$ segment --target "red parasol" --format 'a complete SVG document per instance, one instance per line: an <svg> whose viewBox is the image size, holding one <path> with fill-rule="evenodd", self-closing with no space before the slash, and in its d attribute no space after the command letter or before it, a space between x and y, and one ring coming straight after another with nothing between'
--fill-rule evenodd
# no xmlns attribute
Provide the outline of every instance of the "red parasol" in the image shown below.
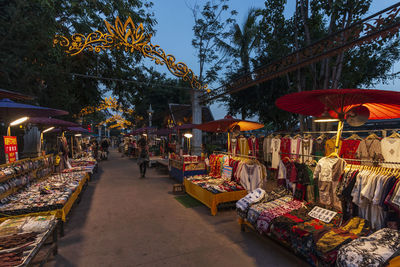
<svg viewBox="0 0 400 267"><path fill-rule="evenodd" d="M319 90L300 92L286 95L280 98L276 101L276 105L282 109L294 113L310 116L319 116L327 109L333 117L337 118L339 115L344 116L351 108L359 105L363 105L369 109L370 113L369 119L373 120L380 119L391 119L400 117L400 92L379 90L361 89L327 89L325 90Z"/></svg>
<svg viewBox="0 0 400 267"><path fill-rule="evenodd" d="M327 89L325 90L319 90L300 92L286 95L280 98L276 101L276 105L282 109L294 113L310 116L321 116L327 110L332 117L339 119L335 153L338 154L339 142L343 126L343 122L351 108L361 105L369 109L369 119L375 120L378 119L392 119L400 117L400 92L379 90L361 89Z"/></svg>
<svg viewBox="0 0 400 267"><path fill-rule="evenodd" d="M232 130L236 125L240 126L240 131L249 131L259 129L265 126L264 125L256 122L255 122L237 119L233 118L233 117L228 115L224 117L224 119L217 120L198 125L195 128L205 131L210 132L228 132Z"/></svg>

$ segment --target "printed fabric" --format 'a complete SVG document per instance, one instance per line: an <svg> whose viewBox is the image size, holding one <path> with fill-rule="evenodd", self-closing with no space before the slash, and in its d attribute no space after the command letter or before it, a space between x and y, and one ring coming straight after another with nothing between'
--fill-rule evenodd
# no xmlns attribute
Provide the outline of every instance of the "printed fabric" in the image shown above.
<svg viewBox="0 0 400 267"><path fill-rule="evenodd" d="M241 211L245 214L247 215L248 208L253 204L258 202L264 199L266 193L263 189L259 188L248 194L243 198L236 202L236 207L239 212L239 210Z"/></svg>
<svg viewBox="0 0 400 267"><path fill-rule="evenodd" d="M272 236L280 241L289 245L290 237L290 232L293 226L314 219L308 215L308 214L316 204L307 204L300 208L292 211L272 220L270 231Z"/></svg>
<svg viewBox="0 0 400 267"><path fill-rule="evenodd" d="M357 150L360 143L360 140L343 140L341 148L340 153L339 152L340 157L348 159L356 159L357 157ZM353 164L360 165L360 162L358 161L348 161L348 164Z"/></svg>
<svg viewBox="0 0 400 267"><path fill-rule="evenodd" d="M337 266L356 267L362 267L383 266L386 261L395 253L400 249L400 233L396 230L387 228L383 228L367 237L362 237L351 242L341 247L339 250L337 258Z"/></svg>
<svg viewBox="0 0 400 267"><path fill-rule="evenodd" d="M306 258L308 263L315 266L317 261L315 237L318 236L319 233L330 230L334 227L340 225L342 217L339 212L331 221L330 223L325 223L317 219L313 219L293 226L290 234L290 238L293 250L298 254Z"/></svg>
<svg viewBox="0 0 400 267"><path fill-rule="evenodd" d="M288 202L283 201L277 206L270 209L264 210L260 215L257 221L257 228L260 233L268 233L270 228L271 222L273 219L300 208L303 206L303 201L293 200Z"/></svg>
<svg viewBox="0 0 400 267"><path fill-rule="evenodd" d="M280 146L281 158L284 161L285 158L288 157L290 158L291 148L291 138L281 138Z"/></svg>
<svg viewBox="0 0 400 267"><path fill-rule="evenodd" d="M266 202L254 205L249 209L247 217L247 221L251 223L252 225L256 227L257 221L261 213L266 210L272 209L279 206L284 204L293 200L293 196L284 196L284 197L268 202Z"/></svg>
<svg viewBox="0 0 400 267"><path fill-rule="evenodd" d="M325 263L332 264L336 261L338 249L343 245L348 243L355 239L365 235L369 234L370 230L370 226L367 220L358 217L354 217L348 221L345 225L337 228L333 228L326 232L321 234L322 236L316 243L317 250L317 254Z"/></svg>
<svg viewBox="0 0 400 267"><path fill-rule="evenodd" d="M271 168L276 169L278 168L280 159L281 159L280 155L281 139L277 138L273 138L271 141L271 160L272 160L271 164Z"/></svg>

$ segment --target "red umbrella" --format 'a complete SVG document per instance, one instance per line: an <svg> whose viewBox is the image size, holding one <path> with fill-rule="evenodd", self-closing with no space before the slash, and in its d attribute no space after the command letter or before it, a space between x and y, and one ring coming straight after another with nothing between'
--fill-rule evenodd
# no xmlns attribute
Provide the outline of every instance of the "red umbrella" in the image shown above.
<svg viewBox="0 0 400 267"><path fill-rule="evenodd" d="M276 105L282 109L294 113L310 116L319 116L327 109L333 117L343 117L351 108L359 105L363 105L369 109L370 113L369 119L375 120L378 119L391 119L400 117L400 92L379 90L363 89L328 89L324 90L305 91L286 95L280 98L276 101Z"/></svg>
<svg viewBox="0 0 400 267"><path fill-rule="evenodd" d="M300 92L286 95L280 98L276 101L276 105L282 109L294 113L310 116L322 116L327 111L333 117L339 119L335 153L337 155L343 122L351 108L361 105L369 109L369 119L392 119L400 117L400 92L379 90L361 89L328 89L324 90L319 90Z"/></svg>
<svg viewBox="0 0 400 267"><path fill-rule="evenodd" d="M264 127L264 125L256 122L248 121L244 120L236 119L229 115L224 117L224 119L217 120L198 125L195 128L205 131L210 132L228 132L232 130L236 125L240 126L240 131L249 131L259 129L263 127Z"/></svg>

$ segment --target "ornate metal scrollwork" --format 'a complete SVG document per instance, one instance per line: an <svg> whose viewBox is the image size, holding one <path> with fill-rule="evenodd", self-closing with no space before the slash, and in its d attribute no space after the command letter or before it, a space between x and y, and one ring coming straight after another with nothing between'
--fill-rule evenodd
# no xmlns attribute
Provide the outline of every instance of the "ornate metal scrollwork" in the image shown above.
<svg viewBox="0 0 400 267"><path fill-rule="evenodd" d="M53 45L59 45L66 48L66 53L72 56L79 54L86 49L90 51L101 52L99 51L110 49L122 49L127 52L133 53L134 51L138 51L145 57L149 58L158 65L165 65L172 74L183 79L185 81L190 83L193 89L206 90L208 93L211 90L207 89L207 84L203 85L198 81L198 77L194 73L184 62L176 62L176 58L172 55L166 53L160 46L151 44L150 41L152 34L146 34L142 24L136 27L130 16L124 25L117 16L114 26L105 21L108 33L103 33L99 31L96 31L86 36L78 33L72 35L70 39L64 36L56 35L53 41Z"/></svg>

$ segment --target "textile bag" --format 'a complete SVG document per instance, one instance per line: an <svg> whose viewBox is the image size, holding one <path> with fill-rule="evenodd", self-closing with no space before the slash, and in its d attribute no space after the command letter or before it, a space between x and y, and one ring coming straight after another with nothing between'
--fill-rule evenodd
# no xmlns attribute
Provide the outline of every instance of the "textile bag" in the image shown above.
<svg viewBox="0 0 400 267"><path fill-rule="evenodd" d="M232 174L233 168L229 166L225 165L226 166L223 166L222 174L222 178L226 179L230 179L229 180L232 178Z"/></svg>

